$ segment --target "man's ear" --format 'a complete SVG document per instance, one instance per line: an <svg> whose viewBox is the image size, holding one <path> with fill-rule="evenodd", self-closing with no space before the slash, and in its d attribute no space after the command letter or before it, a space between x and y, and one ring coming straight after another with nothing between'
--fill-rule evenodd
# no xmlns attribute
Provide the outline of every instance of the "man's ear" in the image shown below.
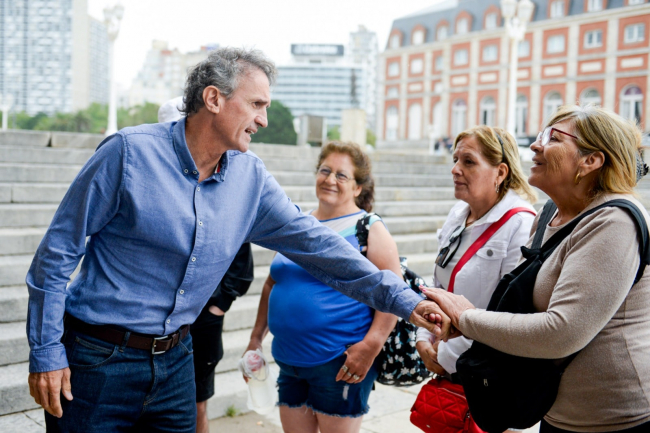
<svg viewBox="0 0 650 433"><path fill-rule="evenodd" d="M587 155L584 160L579 165L582 176L586 176L592 172L599 170L604 164L605 160L605 157L603 153L599 151Z"/></svg>
<svg viewBox="0 0 650 433"><path fill-rule="evenodd" d="M214 114L218 114L223 106L223 103L225 99L219 90L214 86L207 86L203 91L203 95L202 93L205 108L210 112Z"/></svg>

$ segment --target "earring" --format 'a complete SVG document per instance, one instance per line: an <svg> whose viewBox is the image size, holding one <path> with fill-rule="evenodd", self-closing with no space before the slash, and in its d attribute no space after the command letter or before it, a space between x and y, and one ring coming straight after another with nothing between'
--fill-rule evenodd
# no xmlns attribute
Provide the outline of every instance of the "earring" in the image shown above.
<svg viewBox="0 0 650 433"><path fill-rule="evenodd" d="M574 184L577 185L581 182L581 173L578 171L574 179Z"/></svg>
<svg viewBox="0 0 650 433"><path fill-rule="evenodd" d="M495 183L495 188L497 195L499 192L500 186L496 181Z"/></svg>

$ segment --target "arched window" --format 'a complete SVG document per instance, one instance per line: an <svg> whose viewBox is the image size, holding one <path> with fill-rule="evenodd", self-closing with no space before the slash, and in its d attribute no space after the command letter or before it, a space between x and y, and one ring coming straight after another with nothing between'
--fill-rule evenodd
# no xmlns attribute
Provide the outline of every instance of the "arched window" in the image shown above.
<svg viewBox="0 0 650 433"><path fill-rule="evenodd" d="M389 46L391 49L395 49L400 47L401 45L401 35L397 33L395 33L390 37Z"/></svg>
<svg viewBox="0 0 650 433"><path fill-rule="evenodd" d="M491 12L486 15L485 20L485 29L487 30L491 30L497 28L498 22L498 14L495 12Z"/></svg>
<svg viewBox="0 0 650 433"><path fill-rule="evenodd" d="M447 39L448 35L448 26L446 25L442 25L438 27L436 37L437 40L440 41Z"/></svg>
<svg viewBox="0 0 650 433"><path fill-rule="evenodd" d="M528 112L528 98L524 95L518 95L517 98L515 108L515 136L525 136L527 131L526 132L526 127Z"/></svg>
<svg viewBox="0 0 650 433"><path fill-rule="evenodd" d="M486 96L481 100L480 105L480 123L489 126L494 126L495 120L496 104L492 96Z"/></svg>
<svg viewBox="0 0 650 433"><path fill-rule="evenodd" d="M422 125L422 106L418 103L414 103L409 106L408 115L408 139L413 140L417 140L421 139Z"/></svg>
<svg viewBox="0 0 650 433"><path fill-rule="evenodd" d="M561 96L558 92L552 91L545 96L544 101L544 118L548 119L556 112L559 107L563 105L563 100Z"/></svg>
<svg viewBox="0 0 650 433"><path fill-rule="evenodd" d="M461 99L457 99L453 102L452 109L452 116L451 135L454 136L458 135L461 132L466 129L467 105L465 100Z"/></svg>
<svg viewBox="0 0 650 433"><path fill-rule="evenodd" d="M580 101L581 105L591 104L596 105L602 105L602 99L600 93L595 89L591 88L583 91L580 97Z"/></svg>
<svg viewBox="0 0 650 433"><path fill-rule="evenodd" d="M457 21L456 28L456 34L462 35L468 33L469 29L469 23L467 18L462 18Z"/></svg>
<svg viewBox="0 0 650 433"><path fill-rule="evenodd" d="M623 88L620 100L620 112L621 116L627 119L640 122L642 114L643 95L640 88L634 85Z"/></svg>
<svg viewBox="0 0 650 433"><path fill-rule="evenodd" d="M556 18L563 17L565 14L565 4L563 0L555 0L557 1L553 1L550 5L550 18Z"/></svg>
<svg viewBox="0 0 650 433"><path fill-rule="evenodd" d="M398 110L396 106L392 106L387 109L386 116L386 140L396 140L398 136L399 118Z"/></svg>
<svg viewBox="0 0 650 433"><path fill-rule="evenodd" d="M434 125L435 129L439 133L441 133L442 129L442 104L438 101L434 106L432 112L433 117L432 120L432 124Z"/></svg>
<svg viewBox="0 0 650 433"><path fill-rule="evenodd" d="M423 43L424 43L424 41L425 35L424 30L420 29L413 31L412 40L412 44L415 45L419 45Z"/></svg>

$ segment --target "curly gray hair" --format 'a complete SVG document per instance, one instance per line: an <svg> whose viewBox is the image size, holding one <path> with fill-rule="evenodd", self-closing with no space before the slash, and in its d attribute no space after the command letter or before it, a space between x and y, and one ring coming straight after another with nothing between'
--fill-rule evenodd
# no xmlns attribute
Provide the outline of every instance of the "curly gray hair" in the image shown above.
<svg viewBox="0 0 650 433"><path fill-rule="evenodd" d="M204 106L203 95L204 89L209 86L215 86L226 98L230 98L238 85L239 78L247 74L254 69L261 70L267 76L270 86L274 84L277 73L274 63L263 54L261 50L228 47L224 47L214 51L204 60L196 65L189 71L184 90L184 101L185 107L183 111L186 116L191 116Z"/></svg>

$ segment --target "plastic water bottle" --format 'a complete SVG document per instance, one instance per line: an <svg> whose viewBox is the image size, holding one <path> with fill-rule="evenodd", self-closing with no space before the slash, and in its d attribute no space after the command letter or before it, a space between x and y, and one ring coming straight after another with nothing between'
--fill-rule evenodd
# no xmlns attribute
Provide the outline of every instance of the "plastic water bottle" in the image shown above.
<svg viewBox="0 0 650 433"><path fill-rule="evenodd" d="M260 414L268 414L274 409L277 398L277 392L275 388L275 384L277 379L275 373L270 369L266 359L261 351L258 349L255 351L247 351L239 362L239 369L248 379L248 408Z"/></svg>

